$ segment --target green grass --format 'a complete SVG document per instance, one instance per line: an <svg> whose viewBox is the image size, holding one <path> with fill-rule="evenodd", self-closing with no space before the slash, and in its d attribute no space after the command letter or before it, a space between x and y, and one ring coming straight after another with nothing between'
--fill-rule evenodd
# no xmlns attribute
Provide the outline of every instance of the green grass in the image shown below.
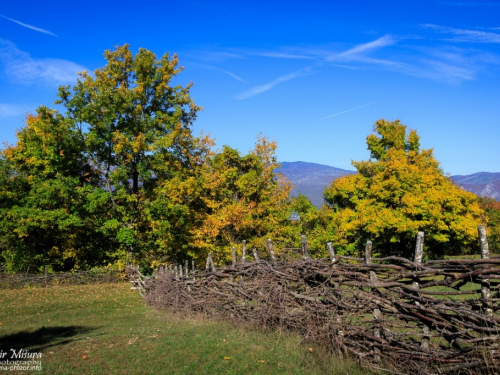
<svg viewBox="0 0 500 375"><path fill-rule="evenodd" d="M297 335L261 332L197 318L182 318L145 306L139 295L123 283L8 290L2 290L0 298L0 349L7 353L11 348L43 353L41 373L52 374L289 374L367 374L350 361L335 360L328 355L321 348L305 344Z"/></svg>

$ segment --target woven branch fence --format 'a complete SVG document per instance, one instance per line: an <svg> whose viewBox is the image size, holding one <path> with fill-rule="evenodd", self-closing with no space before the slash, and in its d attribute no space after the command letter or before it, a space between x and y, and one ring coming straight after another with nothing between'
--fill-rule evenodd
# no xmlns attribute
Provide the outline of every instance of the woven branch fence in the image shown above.
<svg viewBox="0 0 500 375"><path fill-rule="evenodd" d="M500 258L490 257L484 227L480 225L481 259L471 260L432 260L422 263L424 233L418 233L414 260L397 257L371 258L371 242L367 242L364 259L336 255L332 246L328 244L330 259L310 260L307 251L307 242L303 238L302 259L283 262L277 260L270 239L267 245L268 259L260 259L255 249L252 262L243 255L238 260L234 249L233 264L222 268L215 267L209 253L205 270L195 270L194 264L162 267L150 278L144 277L136 267L129 268L129 277L148 303L156 307L180 313L199 312L211 318L249 323L261 327L299 332L306 340L326 347L337 354L358 358L361 365L375 369L389 369L396 373L427 374L442 374L446 373L471 374L498 373L500 365Z"/></svg>
<svg viewBox="0 0 500 375"><path fill-rule="evenodd" d="M46 274L14 274L0 273L0 289L10 289L26 287L44 287L60 285L72 285L89 284L117 282L122 280L119 270L103 269L92 270L60 273Z"/></svg>

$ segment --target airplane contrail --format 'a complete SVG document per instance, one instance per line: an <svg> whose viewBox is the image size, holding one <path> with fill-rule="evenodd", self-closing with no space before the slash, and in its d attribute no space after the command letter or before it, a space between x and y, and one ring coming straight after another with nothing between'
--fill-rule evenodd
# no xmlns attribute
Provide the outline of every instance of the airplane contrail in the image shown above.
<svg viewBox="0 0 500 375"><path fill-rule="evenodd" d="M10 21L18 24L22 26L39 32L50 35L56 37L57 37L57 35L47 30L40 28L27 24L23 23L19 21L5 16L0 14L0 18L1 17Z"/></svg>
<svg viewBox="0 0 500 375"><path fill-rule="evenodd" d="M348 112L352 111L368 106L378 103L380 101L377 101L370 103L360 106L344 111L334 114L324 117L319 120L321 120L337 116Z"/></svg>

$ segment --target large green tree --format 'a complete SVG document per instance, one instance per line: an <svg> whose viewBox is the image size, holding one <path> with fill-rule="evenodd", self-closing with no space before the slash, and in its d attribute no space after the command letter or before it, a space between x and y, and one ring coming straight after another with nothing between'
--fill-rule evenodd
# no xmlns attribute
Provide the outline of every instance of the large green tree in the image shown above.
<svg viewBox="0 0 500 375"><path fill-rule="evenodd" d="M105 67L94 71L94 75L83 72L74 87L65 86L59 89L59 102L67 109L66 116L79 127L85 143L85 156L107 190L113 213L104 226L111 231L116 231L123 255L129 251L137 258L144 258L145 254L154 252L150 214L164 208L151 206L156 200L156 190L161 182L176 179L183 180L195 166L196 158L208 150L191 135L191 126L200 108L194 104L189 94L191 83L185 87L172 84L172 80L182 69L178 64L177 56L166 54L158 60L152 51L142 49L134 56L127 44L104 54L107 63ZM171 220L176 220L172 213L162 213Z"/></svg>
<svg viewBox="0 0 500 375"><path fill-rule="evenodd" d="M477 239L477 225L481 223L482 211L474 194L467 192L453 183L443 172L434 158L432 150L420 150L420 138L414 130L409 131L399 120L393 121L380 120L375 123L374 129L375 133L367 136L367 143L371 156L371 160L352 163L359 173L335 180L324 192L325 198L334 211L330 220L329 235L339 248L351 252L362 249L365 241L373 240L376 251L385 255L396 255L412 257L417 231L425 231L427 254L437 257L447 253L460 251L464 245L469 245Z"/></svg>
<svg viewBox="0 0 500 375"><path fill-rule="evenodd" d="M89 166L82 154L83 141L70 121L58 113L45 107L40 107L35 115L29 115L26 120L26 126L17 133L18 140L16 144L4 150L1 157L0 212L0 246L2 258L8 271L64 270L74 268L86 268L102 264L113 259L107 254L113 247L112 241L105 241L105 235L99 229L99 225L103 223L103 215L109 208L103 198L105 190L97 188ZM102 247L102 243L106 243L107 253Z"/></svg>

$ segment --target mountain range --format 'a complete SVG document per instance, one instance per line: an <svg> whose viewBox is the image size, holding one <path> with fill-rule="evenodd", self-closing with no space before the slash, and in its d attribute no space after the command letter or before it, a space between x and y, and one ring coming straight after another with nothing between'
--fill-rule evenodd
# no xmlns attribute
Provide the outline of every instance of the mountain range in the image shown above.
<svg viewBox="0 0 500 375"><path fill-rule="evenodd" d="M296 186L292 189L292 195L295 196L301 193L309 198L313 204L319 207L323 204L323 190L334 180L342 176L356 173L355 171L347 170L319 164L298 161L296 162L282 162L280 168L276 171L281 173ZM467 190L481 196L488 196L500 201L500 173L479 172L469 175L461 175L451 176L452 180L457 184Z"/></svg>

